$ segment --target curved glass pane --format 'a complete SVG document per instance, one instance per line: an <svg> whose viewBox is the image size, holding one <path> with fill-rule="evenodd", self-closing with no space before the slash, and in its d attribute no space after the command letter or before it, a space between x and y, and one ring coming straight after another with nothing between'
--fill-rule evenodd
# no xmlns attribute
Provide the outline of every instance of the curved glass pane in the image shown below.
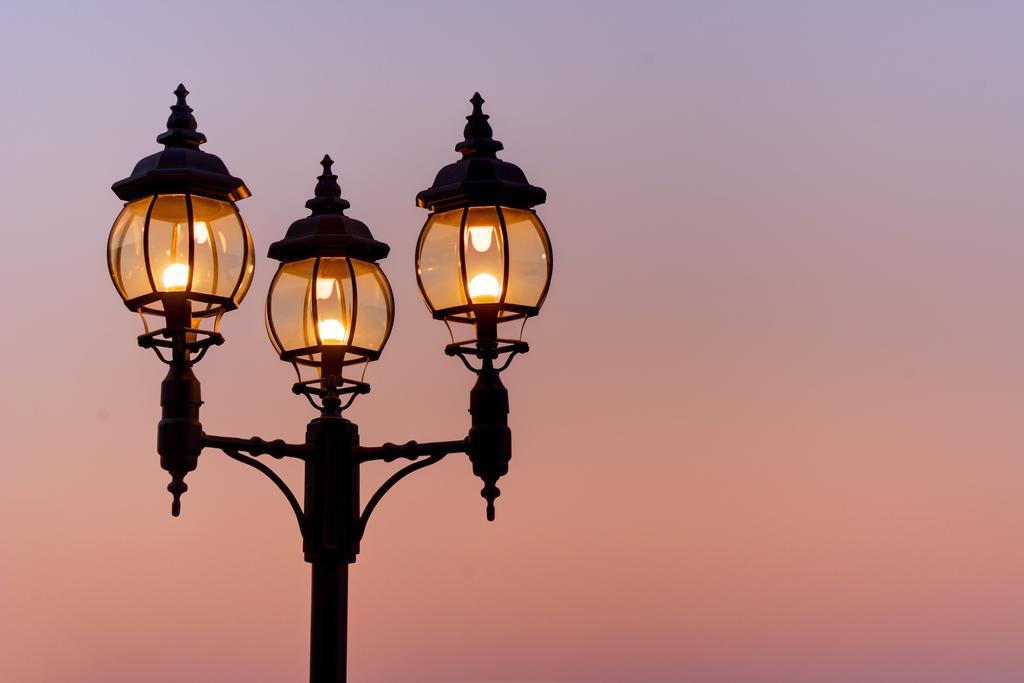
<svg viewBox="0 0 1024 683"><path fill-rule="evenodd" d="M549 281L551 260L550 246L546 232L538 217L531 211L506 208L502 208L508 239L509 269L508 288L505 299L506 303L535 307L540 305Z"/></svg>
<svg viewBox="0 0 1024 683"><path fill-rule="evenodd" d="M316 345L311 305L311 289L313 268L315 259L307 259L302 261L282 264L277 271L268 296L267 311L267 328L271 333L271 339L278 351L283 352Z"/></svg>
<svg viewBox="0 0 1024 683"><path fill-rule="evenodd" d="M242 281L234 294L234 300L236 304L240 304L250 287L254 276L255 252L251 233L239 213L240 220L247 246L247 258L244 267Z"/></svg>
<svg viewBox="0 0 1024 683"><path fill-rule="evenodd" d="M496 303L500 301L504 286L504 246L498 216L495 207L472 207L469 211L463 236L465 261L465 280L469 297L473 304Z"/></svg>
<svg viewBox="0 0 1024 683"><path fill-rule="evenodd" d="M378 265L353 259L351 261L355 275L357 299L357 309L355 329L352 345L356 347L380 351L386 342L390 331L393 318L393 295L389 284L384 274Z"/></svg>
<svg viewBox="0 0 1024 683"><path fill-rule="evenodd" d="M112 228L108 242L108 261L113 281L123 299L129 300L152 292L146 268L144 249L144 236L145 220L152 196L126 204L118 216Z"/></svg>
<svg viewBox="0 0 1024 683"><path fill-rule="evenodd" d="M325 345L347 345L351 343L352 331L352 275L347 259L342 257L322 257L316 275L315 291L316 329L320 342Z"/></svg>
<svg viewBox="0 0 1024 683"><path fill-rule="evenodd" d="M195 249L194 268L191 291L220 297L229 298L235 293L250 263L251 257L248 251L247 231L232 203L192 195L192 203Z"/></svg>
<svg viewBox="0 0 1024 683"><path fill-rule="evenodd" d="M420 239L417 256L417 270L421 292L429 307L434 311L461 305L466 303L462 280L459 250L459 236L463 211L461 209L432 215L423 229Z"/></svg>
<svg viewBox="0 0 1024 683"><path fill-rule="evenodd" d="M161 195L156 197L147 228L148 249L151 273L158 292L185 291L188 287L190 275L189 262L189 245L188 214L184 195Z"/></svg>

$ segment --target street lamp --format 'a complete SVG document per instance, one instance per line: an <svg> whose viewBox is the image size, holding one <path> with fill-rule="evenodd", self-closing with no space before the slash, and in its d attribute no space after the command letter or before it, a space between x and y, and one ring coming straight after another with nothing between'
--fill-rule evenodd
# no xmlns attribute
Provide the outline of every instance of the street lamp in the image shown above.
<svg viewBox="0 0 1024 683"><path fill-rule="evenodd" d="M270 246L269 257L282 261L271 285L265 311L267 332L281 359L293 363L300 380L297 390L309 397L320 396L330 404L342 395L349 394L346 407L358 394L368 392L369 386L359 380L344 377L345 368L378 359L391 332L394 316L394 303L390 284L376 261L387 256L390 246L374 240L366 224L343 214L350 204L342 198L336 176L332 172L333 159L326 155L321 162L323 172L315 189L315 197L305 204L313 214L292 223L283 239ZM316 377L302 382L302 367L315 369Z"/></svg>
<svg viewBox="0 0 1024 683"><path fill-rule="evenodd" d="M162 418L158 427L157 448L163 468L171 474L172 515L179 516L185 476L196 467L202 450L212 447L266 475L282 491L298 522L306 561L312 565L310 682L335 683L346 681L348 565L355 561L369 517L384 495L403 478L456 452L469 455L475 475L483 479L488 519L493 520L498 478L507 473L511 452L507 392L498 377L515 355L528 351L525 341L498 337L497 325L537 315L552 275L548 235L531 208L545 200L544 190L528 184L520 169L495 157L502 144L493 140L479 94L475 95L458 161L441 169L433 186L416 197L419 205L432 210L417 248L417 277L426 305L438 320L472 326L474 337L445 347L479 376L469 398L472 425L466 437L451 441L361 446L357 426L341 415L355 398L370 391L363 375L368 364L379 358L393 327L394 304L391 286L377 262L388 256L389 246L374 239L367 225L349 216L330 157L325 155L313 198L306 203L312 214L292 223L284 238L271 245L267 255L279 262L264 309L268 334L281 359L294 365L298 377L291 390L306 397L320 412L308 425L303 444L211 435L199 421L200 385L191 368L214 346L224 342L217 328L222 314L239 306L253 278L254 254L251 237L233 202L250 195L242 180L230 175L220 159L199 149L206 137L198 133L184 86L179 85L166 132L157 137L165 149L138 162L131 176L112 185L125 204L110 233L107 256L112 280L129 310L140 313L145 327L138 344L151 349L170 367L161 387ZM364 462L409 459L360 506L360 467ZM301 459L306 470L303 503L273 470L257 457Z"/></svg>
<svg viewBox="0 0 1024 683"><path fill-rule="evenodd" d="M507 427L508 397L499 375L516 355L530 349L520 338L527 318L537 315L546 297L552 273L551 245L546 230L532 208L546 201L546 191L529 183L520 167L497 158L496 153L504 148L501 142L494 139L488 116L482 112L483 98L476 92L471 99L473 110L464 129L464 140L455 146L463 158L440 169L432 186L417 195L417 204L432 211L419 235L416 256L417 281L424 301L434 318L444 320L453 338L445 352L461 359L479 377L471 393L472 437L488 447L469 451L474 473L483 480L488 520L495 519L494 500L500 493L495 482L507 473L511 452L511 434ZM498 338L497 324L522 320L518 339ZM471 325L475 334L468 339L456 342L452 322ZM507 356L499 367L494 364L503 354ZM470 357L480 360L478 368L469 362Z"/></svg>

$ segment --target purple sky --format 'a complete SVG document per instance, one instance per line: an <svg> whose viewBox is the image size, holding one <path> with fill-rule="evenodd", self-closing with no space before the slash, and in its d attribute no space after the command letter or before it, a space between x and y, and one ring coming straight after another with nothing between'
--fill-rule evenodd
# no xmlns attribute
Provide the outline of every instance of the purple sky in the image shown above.
<svg viewBox="0 0 1024 683"><path fill-rule="evenodd" d="M4 453L0 458L0 680L20 682L295 681L306 677L309 579L290 512L268 481L211 450L202 456L179 519L172 519L154 445L162 365L134 344L140 322L123 308L106 274L104 240L120 205L108 187L154 150L177 84L184 80L207 144L254 192L239 205L260 252L250 296L221 326L228 340L198 365L208 431L299 440L312 411L290 392L291 368L277 360L263 329L262 304L275 264L262 256L310 198L322 154L331 153L350 211L393 247L383 266L395 289L397 320L388 348L366 374L374 389L351 410L366 442L459 438L467 428L469 373L442 353L447 333L427 313L416 290L412 248L425 215L413 198L455 154L472 91L480 90L505 157L550 195L540 211L554 242L555 280L544 312L525 329L532 349L507 372L516 449L494 524L487 524L469 464L455 458L402 483L376 511L352 577L350 678L361 683L1016 683L1024 678L1024 460L1024 316L1021 311L1024 7L1008 2L406 3L46 3L15 0L0 5L4 213ZM367 473L366 490L389 473L382 466ZM278 465L294 486L302 472Z"/></svg>

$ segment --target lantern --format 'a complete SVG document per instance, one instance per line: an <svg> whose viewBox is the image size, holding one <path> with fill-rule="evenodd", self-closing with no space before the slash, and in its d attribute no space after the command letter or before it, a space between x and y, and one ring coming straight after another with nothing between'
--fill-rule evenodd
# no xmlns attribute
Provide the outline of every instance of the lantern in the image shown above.
<svg viewBox="0 0 1024 683"><path fill-rule="evenodd" d="M183 329L197 327L205 320L211 320L214 334L222 314L239 306L250 286L254 270L254 250L251 236L234 202L251 195L243 180L230 175L221 159L198 148L205 140L186 101L188 91L179 84L166 131L156 138L166 149L139 161L131 176L114 184L111 189L126 203L111 228L107 250L110 275L127 308L140 314L148 330L147 314L166 318L166 328Z"/></svg>
<svg viewBox="0 0 1024 683"><path fill-rule="evenodd" d="M434 317L448 322L474 324L477 336L471 343L494 344L497 324L537 316L547 294L552 272L551 244L543 224L532 208L546 200L544 189L530 185L520 167L495 157L504 145L493 138L487 115L482 113L483 98L476 92L471 100L473 111L467 118L463 141L455 146L463 158L439 170L432 187L418 194L417 205L432 210L420 234L416 254L417 281L424 301Z"/></svg>
<svg viewBox="0 0 1024 683"><path fill-rule="evenodd" d="M282 360L293 363L300 378L297 391L308 394L314 385L321 387L312 393L365 393L369 385L343 376L346 368L378 359L390 335L394 317L394 302L390 284L377 262L388 254L389 246L374 240L366 224L343 214L350 204L341 197L337 176L332 173L333 160L326 155L322 161L323 171L315 190L315 197L305 204L313 214L292 223L284 239L272 244L267 255L282 262L271 285L266 304L266 327L273 346ZM302 381L300 367L313 368L317 376L312 380Z"/></svg>

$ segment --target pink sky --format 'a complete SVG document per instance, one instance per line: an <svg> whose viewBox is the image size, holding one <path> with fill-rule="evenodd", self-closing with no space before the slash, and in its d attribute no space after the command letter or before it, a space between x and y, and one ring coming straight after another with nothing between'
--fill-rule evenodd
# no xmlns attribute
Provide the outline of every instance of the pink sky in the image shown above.
<svg viewBox="0 0 1024 683"><path fill-rule="evenodd" d="M198 365L211 433L300 439L312 411L290 392L291 369L276 358L263 330L262 303L275 265L264 252L305 209L323 153L331 153L351 211L393 248L383 265L395 289L397 320L388 348L366 375L374 389L350 411L366 442L460 438L468 427L469 374L441 352L448 336L421 304L411 262L423 215L413 198L453 158L471 93L479 89L504 153L550 194L540 212L553 238L556 277L543 313L525 328L532 349L506 372L516 447L494 524L488 524L468 463L455 457L401 484L376 511L352 577L350 676L359 683L1007 683L1024 680L1023 326L1020 302L1024 171L1021 9L1011 4L855 3L557 3L397 5L214 3L41 4L16 1L0 8L5 160L0 166L5 212L4 456L0 458L0 680L15 682L297 681L306 677L309 579L291 514L269 482L213 451L204 454L175 520L154 446L162 365L134 344L140 322L123 308L105 272L105 237L120 205L108 187L154 150L177 83L184 80L207 144L254 192L239 205L260 252L250 296L222 325L227 341ZM296 487L302 472L275 463ZM370 469L366 490L390 470Z"/></svg>

